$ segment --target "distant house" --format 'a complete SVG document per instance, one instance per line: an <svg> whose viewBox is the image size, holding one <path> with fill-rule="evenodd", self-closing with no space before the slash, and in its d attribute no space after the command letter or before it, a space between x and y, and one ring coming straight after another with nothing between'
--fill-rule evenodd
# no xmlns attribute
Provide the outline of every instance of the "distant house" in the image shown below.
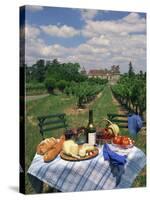
<svg viewBox="0 0 150 200"><path fill-rule="evenodd" d="M115 84L120 77L120 70L119 65L113 65L110 70L106 69L93 69L88 72L88 77L91 78L93 77L94 78L98 77L104 79L108 79L108 80L110 84Z"/></svg>

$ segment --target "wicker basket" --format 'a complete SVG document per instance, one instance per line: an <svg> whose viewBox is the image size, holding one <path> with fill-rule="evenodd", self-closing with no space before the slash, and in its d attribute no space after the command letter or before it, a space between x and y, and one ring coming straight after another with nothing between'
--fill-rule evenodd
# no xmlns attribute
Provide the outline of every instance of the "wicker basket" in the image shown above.
<svg viewBox="0 0 150 200"><path fill-rule="evenodd" d="M96 136L96 144L101 145L105 144L106 143L111 143L112 140L114 136L113 137L113 134L111 138L103 138L104 130L105 129L107 129L108 126L110 126L108 125L113 123L109 120L105 119L104 119L100 122L102 126L103 121L104 122L108 122L107 123L105 126L106 128L98 128L97 129L96 133L97 131Z"/></svg>

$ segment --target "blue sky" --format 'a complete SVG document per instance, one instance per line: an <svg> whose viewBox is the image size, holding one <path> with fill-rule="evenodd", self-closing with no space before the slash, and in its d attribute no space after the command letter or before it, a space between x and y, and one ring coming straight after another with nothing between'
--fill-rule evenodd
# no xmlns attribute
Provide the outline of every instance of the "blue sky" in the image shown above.
<svg viewBox="0 0 150 200"><path fill-rule="evenodd" d="M25 56L27 65L31 65L38 59L52 60L52 59L56 58L61 62L79 62L81 66L84 66L87 70L94 69L110 68L113 64L120 65L121 72L126 72L128 69L128 62L131 60L136 71L142 70L146 71L146 21L144 13L126 12L113 11L91 10L53 7L31 6L26 6L26 25L25 29L26 37L26 54Z"/></svg>

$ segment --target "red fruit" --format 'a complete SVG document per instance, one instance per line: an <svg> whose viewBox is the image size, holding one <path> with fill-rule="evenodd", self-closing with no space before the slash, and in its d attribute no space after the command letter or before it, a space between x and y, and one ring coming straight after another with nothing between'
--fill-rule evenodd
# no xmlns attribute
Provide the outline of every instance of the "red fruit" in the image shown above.
<svg viewBox="0 0 150 200"><path fill-rule="evenodd" d="M122 145L126 145L124 146L130 145L130 142L128 138L123 138L122 143Z"/></svg>
<svg viewBox="0 0 150 200"><path fill-rule="evenodd" d="M117 142L117 137L114 137L113 139L113 143L116 144Z"/></svg>
<svg viewBox="0 0 150 200"><path fill-rule="evenodd" d="M117 136L113 138L113 143L116 144L126 146L133 144L134 144L134 141L129 138L130 137L124 136Z"/></svg>
<svg viewBox="0 0 150 200"><path fill-rule="evenodd" d="M104 128L104 131L107 132L108 132L108 128Z"/></svg>
<svg viewBox="0 0 150 200"><path fill-rule="evenodd" d="M116 144L121 144L121 138L122 140L121 136L117 136L113 138L113 143Z"/></svg>
<svg viewBox="0 0 150 200"><path fill-rule="evenodd" d="M107 137L107 139L111 139L112 137L112 135L108 134Z"/></svg>
<svg viewBox="0 0 150 200"><path fill-rule="evenodd" d="M127 140L129 138L126 136L120 136L121 138L120 144L122 145L124 140Z"/></svg>

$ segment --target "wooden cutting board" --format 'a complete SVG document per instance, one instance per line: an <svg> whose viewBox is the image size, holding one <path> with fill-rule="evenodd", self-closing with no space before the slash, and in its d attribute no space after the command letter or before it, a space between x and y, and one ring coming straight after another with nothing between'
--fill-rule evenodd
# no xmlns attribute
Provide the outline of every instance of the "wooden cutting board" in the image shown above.
<svg viewBox="0 0 150 200"><path fill-rule="evenodd" d="M78 158L80 159L76 158L75 158L66 154L62 151L60 153L60 157L65 160L70 161L82 161L94 158L95 157L99 154L99 150L96 146L95 149L94 154L83 157Z"/></svg>

